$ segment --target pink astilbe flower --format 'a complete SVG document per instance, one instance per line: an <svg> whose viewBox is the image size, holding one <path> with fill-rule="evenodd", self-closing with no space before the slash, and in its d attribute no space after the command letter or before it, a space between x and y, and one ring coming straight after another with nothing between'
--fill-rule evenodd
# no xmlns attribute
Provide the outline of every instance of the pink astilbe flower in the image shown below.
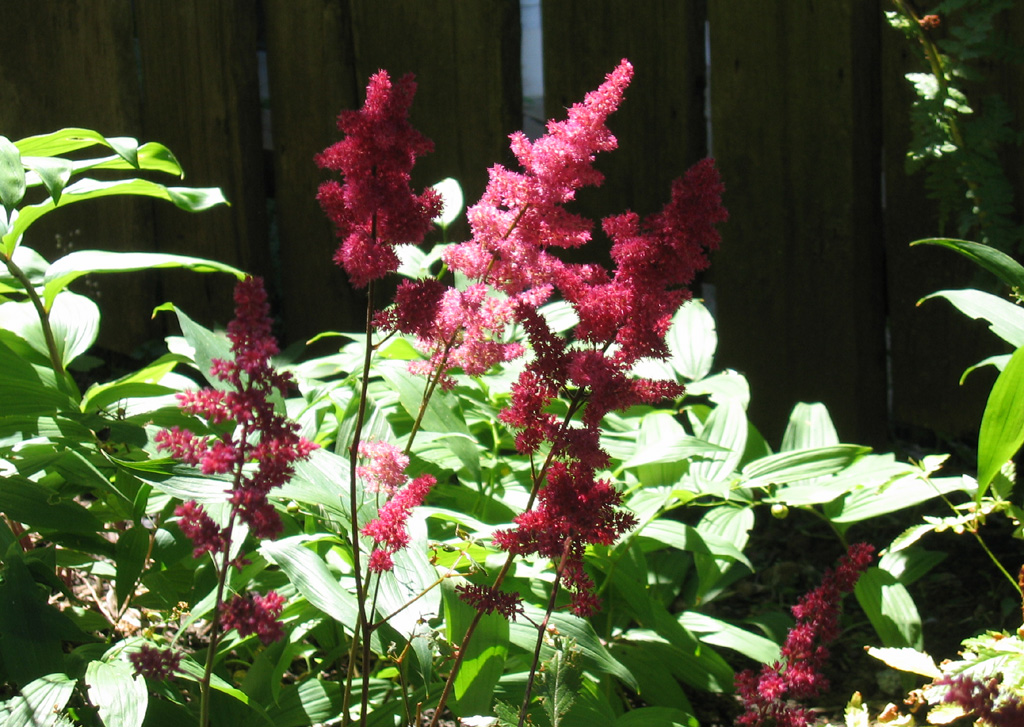
<svg viewBox="0 0 1024 727"><path fill-rule="evenodd" d="M512 150L524 171L518 174L498 164L490 170L489 182L483 198L467 212L472 232L472 241L447 248L444 259L452 269L462 271L471 279L486 280L511 296L533 286L556 282L566 265L546 248L578 247L589 241L593 225L591 221L566 211L562 205L573 199L579 187L601 184L603 177L593 166L596 153L616 149L617 141L605 125L606 118L616 110L632 77L633 67L624 59L598 88L569 110L567 121L549 122L546 135L531 143L521 131L511 135Z"/></svg>
<svg viewBox="0 0 1024 727"><path fill-rule="evenodd" d="M859 543L851 546L833 571L826 572L821 585L803 596L792 611L797 623L789 632L781 651L781 662L763 666L759 674L748 669L736 675L736 688L746 710L736 723L750 727L806 727L811 723L809 711L791 704L786 700L805 700L819 695L828 689L828 681L821 671L828 656L827 644L839 636L839 615L843 595L852 591L860 575L872 562L874 549L870 545Z"/></svg>
<svg viewBox="0 0 1024 727"><path fill-rule="evenodd" d="M412 508L420 505L436 482L432 475L424 474L412 480L406 485L394 493L392 497L379 508L377 517L362 528L360 532L374 540L375 548L371 555L369 566L371 570L377 572L393 569L392 554L408 546L410 539L406 524Z"/></svg>
<svg viewBox="0 0 1024 727"><path fill-rule="evenodd" d="M983 680L971 675L962 673L941 677L933 682L933 686L949 688L943 697L943 702L956 704L965 712L967 716L992 727L1018 727L1024 724L1024 702L1012 692L1000 688L1003 678L1000 673L988 679Z"/></svg>
<svg viewBox="0 0 1024 727"><path fill-rule="evenodd" d="M169 649L163 650L144 644L138 651L129 654L128 658L132 665L135 675L158 680L168 679L180 670L181 653Z"/></svg>
<svg viewBox="0 0 1024 727"><path fill-rule="evenodd" d="M397 446L381 441L364 441L359 443L358 452L359 456L370 459L370 464L357 467L357 475L364 480L366 490L372 492L382 492L390 496L408 480L405 470L409 463L409 458Z"/></svg>
<svg viewBox="0 0 1024 727"><path fill-rule="evenodd" d="M200 467L204 474L234 474L230 492L231 513L247 524L255 538L273 538L282 530L280 518L267 498L269 491L286 483L293 473L293 463L308 456L316 446L298 435L298 427L276 411L271 399L274 394L285 394L292 383L291 376L275 371L269 360L279 349L272 335L266 294L261 279L249 277L235 287L235 317L228 326L227 335L231 343L232 360L213 360L210 374L225 383L227 388L185 392L177 397L183 412L205 418L210 425L233 422L237 427L219 437L198 437L178 427L162 431L155 438L158 447L187 464ZM195 554L224 552L229 535L192 501L179 507L180 527L195 543ZM256 463L250 471L241 469L246 463Z"/></svg>
<svg viewBox="0 0 1024 727"><path fill-rule="evenodd" d="M431 227L431 220L441 212L441 197L431 188L416 196L409 188L411 170L417 157L433 150L433 143L408 124L408 113L417 86L410 74L393 84L386 71L379 71L370 78L363 109L356 111L345 111L339 116L338 127L346 136L315 157L319 166L339 172L345 180L340 183L333 180L321 184L317 197L327 216L331 219L342 242L334 257L335 262L344 268L354 286L361 288L397 269L400 262L393 246L404 243L420 243Z"/></svg>
<svg viewBox="0 0 1024 727"><path fill-rule="evenodd" d="M278 619L283 608L284 598L272 590L264 596L255 593L237 594L230 600L220 605L221 624L225 632L236 628L241 636L257 635L263 644L267 645L283 638L283 629Z"/></svg>
<svg viewBox="0 0 1024 727"><path fill-rule="evenodd" d="M198 558L207 552L217 554L225 552L227 545L226 535L217 524L205 511L202 506L193 501L188 501L176 507L174 513L179 518L178 525L183 534L194 543L193 557Z"/></svg>
<svg viewBox="0 0 1024 727"><path fill-rule="evenodd" d="M496 612L500 613L508 620L514 621L518 615L523 613L522 599L518 594L508 593L484 586L473 584L460 584L456 588L460 598L478 611L485 614Z"/></svg>

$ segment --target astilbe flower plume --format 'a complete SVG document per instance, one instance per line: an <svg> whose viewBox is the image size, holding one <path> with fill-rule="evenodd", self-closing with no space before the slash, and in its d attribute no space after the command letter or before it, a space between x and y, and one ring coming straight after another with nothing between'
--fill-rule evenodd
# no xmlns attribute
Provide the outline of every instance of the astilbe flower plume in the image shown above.
<svg viewBox="0 0 1024 727"><path fill-rule="evenodd" d="M235 316L228 326L227 335L231 343L232 360L213 359L210 373L228 386L227 390L208 388L178 394L179 405L185 413L202 417L212 424L232 421L237 427L219 438L197 437L192 432L175 427L158 433L155 439L158 447L187 464L200 467L204 474L234 474L229 498L232 514L247 524L255 538L273 538L281 531L280 518L266 497L271 490L284 484L292 476L294 462L308 456L316 446L297 434L298 426L276 411L270 397L275 393L286 394L292 383L291 375L277 372L269 361L279 350L272 334L266 293L261 279L249 277L237 284L234 292ZM218 532L217 526L201 507L190 501L176 508L183 531L195 542L195 555L223 552L228 541L227 529ZM256 462L255 470L243 473L242 464Z"/></svg>
<svg viewBox="0 0 1024 727"><path fill-rule="evenodd" d="M748 670L736 674L736 688L745 708L744 714L737 720L737 724L752 727L805 727L810 724L810 712L792 704L787 700L803 700L817 696L828 689L828 681L821 671L828 657L827 644L836 639L840 633L839 618L842 596L852 591L859 577L872 561L874 549L867 543L852 544L834 570L826 572L821 585L803 596L791 610L797 622L789 632L781 651L781 661L764 665L759 673Z"/></svg>
<svg viewBox="0 0 1024 727"><path fill-rule="evenodd" d="M363 479L368 491L382 493L388 498L378 509L377 517L365 525L360 532L374 541L375 546L370 555L369 569L375 573L394 569L393 554L407 546L411 539L405 526L412 509L421 504L436 482L432 475L425 474L410 480L404 471L409 462L408 457L392 444L379 441L360 442L359 455L370 459L370 464L358 467L357 474Z"/></svg>
<svg viewBox="0 0 1024 727"><path fill-rule="evenodd" d="M345 111L338 117L338 127L346 136L315 157L319 166L339 172L345 181L330 180L321 184L317 197L327 216L334 222L338 236L342 241L334 257L335 262L344 268L354 286L361 288L397 269L399 263L395 244L420 243L431 227L431 220L441 212L441 197L431 188L417 196L410 189L410 172L417 157L433 150L433 143L408 123L408 112L417 86L410 74L393 83L386 72L380 71L371 77L363 108L358 111Z"/></svg>
<svg viewBox="0 0 1024 727"><path fill-rule="evenodd" d="M170 649L160 649L144 644L138 651L129 654L128 658L132 665L135 675L142 676L156 680L168 679L180 670L181 653Z"/></svg>
<svg viewBox="0 0 1024 727"><path fill-rule="evenodd" d="M225 631L237 629L241 636L257 635L263 644L267 645L283 638L283 630L278 618L283 608L284 598L274 591L270 591L265 595L250 593L238 594L220 606L220 614L221 624Z"/></svg>

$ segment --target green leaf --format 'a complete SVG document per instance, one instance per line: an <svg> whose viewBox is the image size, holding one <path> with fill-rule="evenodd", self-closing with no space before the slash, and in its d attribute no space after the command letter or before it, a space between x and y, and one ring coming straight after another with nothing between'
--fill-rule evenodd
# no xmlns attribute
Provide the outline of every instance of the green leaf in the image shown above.
<svg viewBox="0 0 1024 727"><path fill-rule="evenodd" d="M335 717L343 710L344 700L341 686L338 682L312 678L296 684L286 685L281 691L277 701L268 708L268 713L275 727L306 727L313 724L326 723Z"/></svg>
<svg viewBox="0 0 1024 727"><path fill-rule="evenodd" d="M60 201L60 206L92 199L120 195L133 195L146 196L170 201L181 209L192 212L201 211L226 202L219 188L198 189L169 187L143 179L132 179L109 181L82 179L66 187ZM51 199L43 202L22 207L16 220L11 223L7 232L2 238L4 255L11 255L25 231L37 220L59 206Z"/></svg>
<svg viewBox="0 0 1024 727"><path fill-rule="evenodd" d="M553 613L549 621L562 636L573 639L579 648L587 668L614 676L635 691L637 685L629 670L615 658L604 644L588 621L569 614ZM510 625L510 638L513 643L531 653L536 645L537 629L529 622L540 623L543 619L545 612L541 609L528 604L524 606L526 618L518 620ZM554 650L546 644L542 649L542 659L549 659Z"/></svg>
<svg viewBox="0 0 1024 727"><path fill-rule="evenodd" d="M907 647L897 648L887 647L889 648L867 647L867 653L871 656L882 661L891 667L898 670L917 674L934 679L943 676L931 656L916 649Z"/></svg>
<svg viewBox="0 0 1024 727"><path fill-rule="evenodd" d="M769 664L778 660L780 652L779 645L769 639L736 626L696 611L686 611L679 615L679 622L687 629L699 637L702 642L733 650L759 662Z"/></svg>
<svg viewBox="0 0 1024 727"><path fill-rule="evenodd" d="M323 559L303 545L311 540L310 536L301 535L276 541L266 541L259 547L263 556L280 567L301 595L313 605L336 620L350 633L357 621L359 607L354 595L340 585L337 576L331 573Z"/></svg>
<svg viewBox="0 0 1024 727"><path fill-rule="evenodd" d="M509 623L501 614L491 613L482 616L471 639L467 645L463 662L454 684L454 692L458 703L452 707L460 717L490 713L495 687L503 672L508 652L510 633ZM451 581L446 581L443 586L443 598L448 639L456 643L461 643L470 623L476 615L476 611L459 597Z"/></svg>
<svg viewBox="0 0 1024 727"><path fill-rule="evenodd" d="M103 529L103 523L87 509L68 497L62 496L51 488L19 475L8 475L3 480L3 485L0 489L0 512L4 512L11 519L34 528L51 529L61 532L77 533L90 535Z"/></svg>
<svg viewBox="0 0 1024 727"><path fill-rule="evenodd" d="M781 448L782 452L811 449L841 444L836 431L826 407L820 403L798 403L793 409L784 434Z"/></svg>
<svg viewBox="0 0 1024 727"><path fill-rule="evenodd" d="M690 381L702 379L710 373L713 363L718 341L713 317L699 300L690 300L679 308L673 319L666 341L671 353L670 365L683 378Z"/></svg>
<svg viewBox="0 0 1024 727"><path fill-rule="evenodd" d="M166 303L154 309L154 315L161 311L171 311L175 313L184 337L187 342L192 348L192 357L196 364L206 376L210 386L223 390L229 389L231 385L215 377L209 375L212 365L213 359L232 360L231 345L226 336L212 331L195 322L182 311L171 303Z"/></svg>
<svg viewBox="0 0 1024 727"><path fill-rule="evenodd" d="M982 419L979 437L978 462L978 489L975 500L981 500L989 485L1005 463L1013 457L1024 442L1024 345L1016 350L1006 368L1000 373L990 393Z"/></svg>
<svg viewBox="0 0 1024 727"><path fill-rule="evenodd" d="M451 437L446 440L447 445L463 464L474 479L478 479L480 475L480 451L464 419L458 399L454 395L436 389L424 409L421 425L424 431L462 434L466 437ZM391 365L382 365L378 369L387 382L398 394L401 405L414 420L418 417L422 403L426 382L425 378L415 376L407 371L403 364L395 362Z"/></svg>
<svg viewBox="0 0 1024 727"><path fill-rule="evenodd" d="M91 661L86 670L85 681L88 686L88 694L91 704L96 707L105 727L141 727L145 719L148 703L148 692L145 680L134 678L132 667L126 662L116 661Z"/></svg>
<svg viewBox="0 0 1024 727"><path fill-rule="evenodd" d="M87 274L125 272L164 268L183 268L202 273L217 272L230 274L240 280L246 278L244 272L232 266L201 258L161 253L135 252L114 252L99 250L82 250L73 252L57 260L47 268L44 280L44 301L47 308L52 304L55 296L77 278Z"/></svg>
<svg viewBox="0 0 1024 727"><path fill-rule="evenodd" d="M1015 347L1024 346L1024 309L1001 297L978 290L966 289L939 291L923 298L919 303L935 298L945 298L964 314L973 319L984 319L990 322L990 328L995 334Z"/></svg>
<svg viewBox="0 0 1024 727"><path fill-rule="evenodd" d="M73 172L74 163L65 159L45 157L22 157L22 164L32 172L26 176L29 187L40 183L44 186L55 204L59 204L61 196Z"/></svg>
<svg viewBox="0 0 1024 727"><path fill-rule="evenodd" d="M144 569L147 556L149 552L150 538L149 532L143 527L137 525L120 533L115 547L116 563L115 591L119 608L123 608L127 601L134 593L136 584Z"/></svg>
<svg viewBox="0 0 1024 727"><path fill-rule="evenodd" d="M1024 290L1024 268L1012 258L1001 251L988 245L963 240L943 238L930 238L912 242L910 246L921 245L932 245L944 247L955 251L989 271L1014 289Z"/></svg>
<svg viewBox="0 0 1024 727"><path fill-rule="evenodd" d="M52 673L34 680L25 685L20 696L13 699L10 704L13 708L4 720L5 727L56 727L67 722L60 722L61 718L60 714L65 709L73 694L77 680L69 678L61 673ZM5 716L0 705L0 717Z"/></svg>
<svg viewBox="0 0 1024 727"><path fill-rule="evenodd" d="M691 464L690 470L702 491L707 483L730 483L737 475L736 470L743 456L748 434L748 422L746 413L739 402L730 401L715 408L708 417L698 437L703 440L728 450L723 457L711 460L697 461Z"/></svg>
<svg viewBox="0 0 1024 727"><path fill-rule="evenodd" d="M97 338L100 318L99 307L90 299L70 292L66 292L56 300L48 317L58 353L65 367L72 361L90 348ZM37 311L29 301L0 303L0 320L5 330L15 334L25 341L36 351L45 357L49 357L49 351Z"/></svg>
<svg viewBox="0 0 1024 727"><path fill-rule="evenodd" d="M64 670L63 641L68 640L90 641L90 637L82 633L66 615L47 603L48 589L40 589L33 578L20 552L8 552L4 561L4 578L0 583L0 660L4 664L9 680L18 683L25 683Z"/></svg>
<svg viewBox="0 0 1024 727"><path fill-rule="evenodd" d="M24 197L27 188L26 177L19 150L11 141L4 136L0 136L0 202L8 213L15 209Z"/></svg>
<svg viewBox="0 0 1024 727"><path fill-rule="evenodd" d="M23 138L15 142L22 155L31 156L54 156L100 144L112 148L112 144L101 134L93 130L81 128L65 128L50 133Z"/></svg>
<svg viewBox="0 0 1024 727"><path fill-rule="evenodd" d="M852 464L861 456L869 452L871 448L855 445L841 444L812 449L783 452L758 459L745 466L742 471L746 487L763 487L773 484L783 484L836 474Z"/></svg>
<svg viewBox="0 0 1024 727"><path fill-rule="evenodd" d="M695 716L676 708L657 706L648 706L630 710L621 715L615 720L614 727L700 727L700 723Z"/></svg>
<svg viewBox="0 0 1024 727"><path fill-rule="evenodd" d="M891 574L877 567L871 567L860 576L855 587L855 592L857 599L885 646L896 647L911 647L919 650L923 648L923 640L921 620L914 602L906 588Z"/></svg>

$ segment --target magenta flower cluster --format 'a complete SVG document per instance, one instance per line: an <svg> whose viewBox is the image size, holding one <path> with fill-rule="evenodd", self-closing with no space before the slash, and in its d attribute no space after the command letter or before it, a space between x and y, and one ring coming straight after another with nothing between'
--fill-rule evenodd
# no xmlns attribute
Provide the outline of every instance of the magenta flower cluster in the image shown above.
<svg viewBox="0 0 1024 727"><path fill-rule="evenodd" d="M1019 727L1024 724L1024 701L1009 691L1001 689L1002 675L998 674L990 678L983 680L969 674L961 674L941 677L933 682L933 686L942 686L948 689L943 698L943 702L955 704L965 711L966 716L991 727Z"/></svg>
<svg viewBox="0 0 1024 727"><path fill-rule="evenodd" d="M317 156L316 161L320 166L341 173L345 182L328 181L319 186L318 199L342 241L334 257L335 262L343 267L354 285L360 288L398 269L399 261L394 248L396 244L420 242L430 229L431 220L441 212L441 197L432 189L415 196L409 189L410 172L417 157L433 150L433 143L409 124L407 114L417 87L410 74L393 84L386 72L380 71L370 79L363 110L342 112L338 119L338 128L347 136Z"/></svg>
<svg viewBox="0 0 1024 727"><path fill-rule="evenodd" d="M270 358L279 351L271 327L266 293L261 279L250 277L235 285L235 316L227 328L232 360L213 359L211 374L225 385L178 394L180 408L187 414L202 417L211 426L225 431L219 436L197 436L191 431L176 427L157 433L156 445L184 463L201 468L204 474L231 475L230 493L231 516L229 524L221 528L198 502L187 501L175 509L180 530L193 541L193 556L198 558L206 553L226 554L230 547L231 525L237 517L257 539L275 538L282 530L281 518L268 499L269 491L284 484L293 475L293 463L308 456L316 446L297 434L298 426L276 411L271 396L286 393L292 384L291 376L274 370ZM262 628L248 633L279 634L279 627L269 616L277 594L269 593L259 607L234 604L248 597L237 596L221 614L225 621L245 622L234 609L247 609L252 619L267 619Z"/></svg>
<svg viewBox="0 0 1024 727"><path fill-rule="evenodd" d="M781 651L781 661L763 666L759 674L748 669L736 675L736 688L746 710L735 724L751 727L807 727L811 722L811 713L789 701L808 699L819 695L828 689L828 681L821 671L829 655L826 645L836 639L840 632L839 617L843 595L852 591L861 574L873 561L874 547L863 543L851 545L834 570L826 572L821 585L803 596L791 610L797 622L789 632Z"/></svg>
<svg viewBox="0 0 1024 727"><path fill-rule="evenodd" d="M522 171L493 166L483 198L468 210L472 239L447 248L443 259L450 269L464 274L471 283L457 290L431 278L401 283L391 307L375 315L376 327L415 336L425 358L411 367L447 387L453 385L452 369L474 376L529 352L533 355L512 388L511 403L500 416L516 433L516 449L536 459L537 490L533 508L517 517L512 528L496 533L493 542L513 555L539 554L561 564L561 583L571 594L573 611L585 615L597 605L583 559L588 544L610 544L636 524L632 515L620 509L621 496L611 483L596 476L609 460L599 445L599 422L611 411L680 395L682 387L674 382L636 379L630 371L639 358L667 356L665 337L675 311L691 296L687 288L720 240L714 226L727 218L721 203L722 186L711 159L700 162L672 186L671 200L661 212L642 220L632 212L606 218L601 227L611 241L612 272L599 265L564 262L558 251L590 242L595 224L565 208L581 187L601 184L603 175L592 166L597 153L616 149L617 141L604 122L620 105L634 70L624 59L596 90L568 111L567 120L550 122L545 135L533 142L520 132L511 135L511 147ZM437 209L435 198L410 192L407 178L414 159L430 147L406 121L414 87L408 76L393 86L383 71L371 78L364 109L343 114L339 124L347 137L324 152L318 163L343 173L344 183L330 182L321 187L319 198L343 240L335 259L343 265L357 287L398 267L394 243L419 241ZM553 332L537 309L556 294L573 306L579 320L572 341ZM463 596L480 609L514 613L516 608L495 593L463 588ZM567 397L579 424L559 420L550 410L556 397ZM527 345L503 340L509 324L518 323L526 333ZM394 541L374 530L383 551ZM392 230L391 220L401 220L401 235Z"/></svg>
<svg viewBox="0 0 1024 727"><path fill-rule="evenodd" d="M161 680L169 678L179 671L182 656L180 652L169 649L163 650L144 644L138 651L129 654L128 658L133 667L135 675L142 676L156 680Z"/></svg>
<svg viewBox="0 0 1024 727"><path fill-rule="evenodd" d="M374 572L391 571L394 566L392 557L394 553L406 547L410 540L406 524L412 508L420 505L436 482L432 475L424 474L410 481L405 471L410 459L399 449L385 441L360 442L359 455L370 459L370 464L358 467L356 472L364 481L367 490L384 494L388 498L379 506L377 517L365 525L360 532L374 541L375 545L369 560L369 569Z"/></svg>

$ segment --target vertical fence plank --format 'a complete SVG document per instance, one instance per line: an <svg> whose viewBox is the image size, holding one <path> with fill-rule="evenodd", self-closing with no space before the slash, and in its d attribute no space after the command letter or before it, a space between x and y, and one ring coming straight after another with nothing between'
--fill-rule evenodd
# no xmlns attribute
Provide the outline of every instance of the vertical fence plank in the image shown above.
<svg viewBox="0 0 1024 727"><path fill-rule="evenodd" d="M419 88L410 114L413 125L435 142L435 152L418 160L412 179L416 190L450 176L460 180L470 204L483 192L489 166L503 159L507 149L507 135L521 124L521 94L519 76L518 3L507 0L417 2L413 0L354 0L348 3L307 0L299 3L267 1L268 46L275 146L279 155L277 187L285 300L297 299L294 310L316 312L311 316L287 314L288 337L302 337L326 328L352 330L362 328L362 298L349 290L343 273L328 262L337 242L313 200L318 184L329 176L313 166L312 155L341 137L333 122L340 110L361 106L368 77L382 68L395 77L414 72ZM304 102L300 97L310 87L336 95L327 104ZM298 61L279 56L299 46ZM299 210L315 216L316 222L301 222ZM301 118L305 113L318 115L317 119Z"/></svg>
<svg viewBox="0 0 1024 727"><path fill-rule="evenodd" d="M132 45L132 12L130 0L103 0L55 3L30 0L4 2L0 27L0 133L13 140L70 126L92 128L108 136L138 136L139 88ZM26 233L24 243L51 261L75 249L147 250L152 240L150 204L138 198L106 198L55 210ZM80 280L73 288L97 299L103 313L99 345L126 354L143 341L158 335L163 328L150 322L149 312L156 299L150 294L155 277L144 272ZM109 150L97 150L98 157Z"/></svg>
<svg viewBox="0 0 1024 727"><path fill-rule="evenodd" d="M157 247L164 251L217 259L259 275L268 273L268 252L257 61L257 3L253 0L148 0L136 4L136 19L145 96L142 122L148 136L165 143L177 156L188 176L184 182L192 186L220 186L231 205L192 216L163 204L154 208ZM233 281L221 275L197 275L180 271L161 276L163 297L179 304L192 316L207 325L222 324L230 318Z"/></svg>
<svg viewBox="0 0 1024 727"><path fill-rule="evenodd" d="M644 216L658 210L669 200L670 182L707 153L704 111L704 53L702 4L693 0L644 0L630 3L617 0L557 0L542 2L545 93L547 118L565 119L565 110L599 85L624 57L630 60L636 73L621 107L607 122L620 144L616 151L598 156L595 166L607 176L601 188L581 190L576 211L596 219L630 209Z"/></svg>
<svg viewBox="0 0 1024 727"><path fill-rule="evenodd" d="M723 247L714 259L721 362L747 374L752 387L752 417L773 442L780 438L790 409L798 401L822 401L828 406L842 438L876 444L885 438L886 402L882 236L878 211L879 190L877 104L872 85L877 62L880 9L877 2L804 0L767 4L749 0L709 4L711 52L711 105L714 152L723 175L730 218L723 230Z"/></svg>
<svg viewBox="0 0 1024 727"><path fill-rule="evenodd" d="M330 262L337 242L332 228L315 199L319 184L327 177L314 163L314 156L340 137L335 124L339 111L358 107L363 99L353 70L354 53L349 3L338 0L265 0L265 9L274 165L274 197L279 245L278 262L286 337L292 341L305 339L323 330L359 330L366 300L349 287L342 271Z"/></svg>

